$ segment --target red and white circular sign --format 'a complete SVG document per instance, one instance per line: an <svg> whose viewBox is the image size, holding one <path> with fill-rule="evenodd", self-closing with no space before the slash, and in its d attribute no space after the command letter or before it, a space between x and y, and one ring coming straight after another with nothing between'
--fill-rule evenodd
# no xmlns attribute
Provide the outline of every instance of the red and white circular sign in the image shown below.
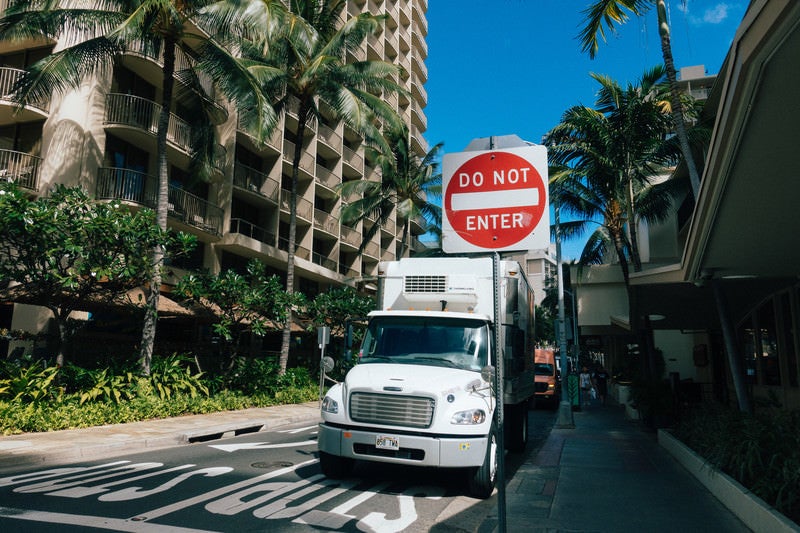
<svg viewBox="0 0 800 533"><path fill-rule="evenodd" d="M543 146L534 145L514 149L446 154L443 160L444 209L443 228L443 249L447 252L518 250L545 248L549 245L549 213L547 179L546 150Z"/></svg>

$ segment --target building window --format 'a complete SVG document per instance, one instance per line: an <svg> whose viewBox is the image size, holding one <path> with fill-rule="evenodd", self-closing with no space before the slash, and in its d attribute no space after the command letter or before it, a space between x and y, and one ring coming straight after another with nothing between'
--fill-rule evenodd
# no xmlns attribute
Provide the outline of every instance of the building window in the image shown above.
<svg viewBox="0 0 800 533"><path fill-rule="evenodd" d="M776 325L774 304L771 298L757 311L758 334L758 339L759 343L758 354L759 363L763 374L762 384L773 386L780 385L781 381L780 368L778 354Z"/></svg>
<svg viewBox="0 0 800 533"><path fill-rule="evenodd" d="M791 298L791 293L786 291L780 298L782 333L783 342L781 348L782 353L786 354L788 384L793 387L798 387L798 367L796 337L796 315L792 313Z"/></svg>
<svg viewBox="0 0 800 533"><path fill-rule="evenodd" d="M752 322L752 315L741 325L738 332L739 344L742 348L743 366L746 382L750 384L754 384L758 382L758 371L756 349L756 340L755 329Z"/></svg>

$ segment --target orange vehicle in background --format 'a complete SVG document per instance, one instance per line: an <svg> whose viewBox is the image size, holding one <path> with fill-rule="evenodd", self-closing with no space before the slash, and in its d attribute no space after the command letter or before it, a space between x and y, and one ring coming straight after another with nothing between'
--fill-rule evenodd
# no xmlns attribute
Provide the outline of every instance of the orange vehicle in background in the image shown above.
<svg viewBox="0 0 800 533"><path fill-rule="evenodd" d="M558 405L560 401L560 390L554 350L545 348L536 348L535 353L535 393L537 405L541 403L547 404L551 409L555 409Z"/></svg>

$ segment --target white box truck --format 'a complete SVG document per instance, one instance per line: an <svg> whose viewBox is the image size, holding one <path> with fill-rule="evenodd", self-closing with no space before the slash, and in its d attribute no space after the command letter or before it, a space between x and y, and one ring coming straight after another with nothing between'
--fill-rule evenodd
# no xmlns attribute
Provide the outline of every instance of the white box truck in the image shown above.
<svg viewBox="0 0 800 533"><path fill-rule="evenodd" d="M493 258L446 257L442 258L408 258L378 264L378 309L370 313L357 364L349 371L343 381L330 387L322 402L318 447L322 473L333 478L347 476L356 460L460 469L466 472L471 496L483 498L490 496L495 486L498 460L498 420L492 375L496 367L493 328L502 327L504 374L503 420L505 445L512 451L523 451L527 442L528 407L535 395L534 359L534 298L524 273L516 261L500 261L499 293L501 316L495 318Z"/></svg>

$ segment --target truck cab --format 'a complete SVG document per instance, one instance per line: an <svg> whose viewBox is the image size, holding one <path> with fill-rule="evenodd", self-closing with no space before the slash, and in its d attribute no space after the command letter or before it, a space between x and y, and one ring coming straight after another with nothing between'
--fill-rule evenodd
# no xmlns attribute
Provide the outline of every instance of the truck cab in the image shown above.
<svg viewBox="0 0 800 533"><path fill-rule="evenodd" d="M532 335L533 328L532 293L517 263L504 260L500 302L503 315L495 321L492 264L491 258L408 258L379 264L379 308L370 313L357 364L346 374L344 381L331 387L322 401L319 440L320 465L325 476L345 477L357 460L466 470L470 494L486 499L494 489L499 450L497 406L493 388L495 361L494 328L501 327L505 368L503 408L506 448L520 452L526 446L528 402L534 395Z"/></svg>

